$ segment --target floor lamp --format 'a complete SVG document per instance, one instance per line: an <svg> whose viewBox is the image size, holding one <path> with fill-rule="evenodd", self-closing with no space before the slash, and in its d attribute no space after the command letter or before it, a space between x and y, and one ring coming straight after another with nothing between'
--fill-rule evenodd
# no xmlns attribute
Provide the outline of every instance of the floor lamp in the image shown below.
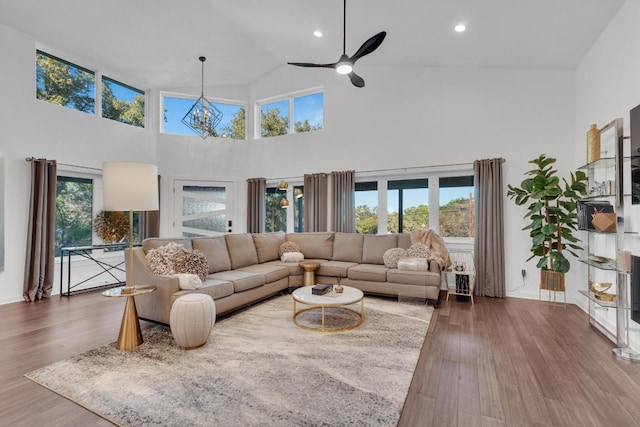
<svg viewBox="0 0 640 427"><path fill-rule="evenodd" d="M129 265L127 269L127 279L126 284L121 293L133 293L135 289L132 278L133 252L133 211L151 211L159 209L158 192L158 174L156 165L132 162L104 162L102 166L103 178L103 211L129 211Z"/></svg>

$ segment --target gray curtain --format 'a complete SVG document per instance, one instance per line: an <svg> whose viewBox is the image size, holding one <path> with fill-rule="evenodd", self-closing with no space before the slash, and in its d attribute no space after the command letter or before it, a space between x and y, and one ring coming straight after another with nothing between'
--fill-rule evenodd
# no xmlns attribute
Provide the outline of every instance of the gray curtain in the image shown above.
<svg viewBox="0 0 640 427"><path fill-rule="evenodd" d="M332 190L332 221L333 231L340 232L351 233L355 232L355 186L354 177L355 173L353 170L345 171L331 172Z"/></svg>
<svg viewBox="0 0 640 427"><path fill-rule="evenodd" d="M31 178L30 203L28 220L27 241L25 269L23 288L23 296L25 301L30 302L50 297L53 288L54 272L54 240L55 218L56 180L57 165L55 160L33 159L31 163Z"/></svg>
<svg viewBox="0 0 640 427"><path fill-rule="evenodd" d="M305 174L304 177L304 231L308 232L327 231L327 209L328 177L326 173L317 173L315 174Z"/></svg>
<svg viewBox="0 0 640 427"><path fill-rule="evenodd" d="M265 226L265 202L266 182L266 178L251 178L247 180L247 233L257 233L264 232Z"/></svg>
<svg viewBox="0 0 640 427"><path fill-rule="evenodd" d="M476 294L481 296L498 297L505 297L505 291L504 238L503 189L502 158L478 160L474 162L474 177L476 204L475 230L475 238L474 249L476 260L477 277Z"/></svg>
<svg viewBox="0 0 640 427"><path fill-rule="evenodd" d="M160 211L159 209L155 211L140 211L140 242L147 238L155 237L159 237L160 233ZM160 175L158 175L158 200L160 204Z"/></svg>

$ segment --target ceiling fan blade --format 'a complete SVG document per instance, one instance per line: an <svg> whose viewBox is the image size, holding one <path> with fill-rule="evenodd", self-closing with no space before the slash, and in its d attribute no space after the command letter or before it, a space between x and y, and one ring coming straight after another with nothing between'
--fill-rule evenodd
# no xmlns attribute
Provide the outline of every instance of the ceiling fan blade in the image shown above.
<svg viewBox="0 0 640 427"><path fill-rule="evenodd" d="M300 63L288 62L289 65L291 65L303 67L312 67L331 68L335 68L336 63L329 64L325 64L305 63Z"/></svg>
<svg viewBox="0 0 640 427"><path fill-rule="evenodd" d="M349 59L354 63L360 58L373 52L379 47L386 36L386 32L383 31L373 36L363 43L356 53Z"/></svg>
<svg viewBox="0 0 640 427"><path fill-rule="evenodd" d="M365 83L362 77L359 76L352 71L352 72L348 74L349 77L353 85L357 87L361 88L365 86Z"/></svg>

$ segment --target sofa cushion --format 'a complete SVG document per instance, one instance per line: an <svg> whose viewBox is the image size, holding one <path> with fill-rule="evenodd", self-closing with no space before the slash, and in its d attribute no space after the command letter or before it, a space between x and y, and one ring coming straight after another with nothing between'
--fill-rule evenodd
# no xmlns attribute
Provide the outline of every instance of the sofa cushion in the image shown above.
<svg viewBox="0 0 640 427"><path fill-rule="evenodd" d="M387 282L392 283L425 286L427 285L440 287L440 274L431 272L417 271L411 271L392 269L387 272Z"/></svg>
<svg viewBox="0 0 640 427"><path fill-rule="evenodd" d="M192 248L191 239L179 238L150 238L143 240L142 245L145 255L150 250L166 245L171 242L183 245L185 249L191 250Z"/></svg>
<svg viewBox="0 0 640 427"><path fill-rule="evenodd" d="M229 271L220 272L207 276L210 278L229 281L233 283L234 292L240 292L258 287L264 285L266 278L264 274L254 273L246 271L234 270Z"/></svg>
<svg viewBox="0 0 640 427"><path fill-rule="evenodd" d="M362 264L354 266L348 269L348 278L354 280L358 280L378 282L383 282L387 281L387 271L390 270L383 265L367 264Z"/></svg>
<svg viewBox="0 0 640 427"><path fill-rule="evenodd" d="M209 264L209 273L213 273L221 271L231 270L231 263L228 252L225 235L200 238L194 238L192 241L193 248L202 252L205 256Z"/></svg>
<svg viewBox="0 0 640 427"><path fill-rule="evenodd" d="M390 234L388 235L364 235L364 239L362 263L369 264L384 264L383 255L389 249L397 247L397 239L396 234Z"/></svg>
<svg viewBox="0 0 640 427"><path fill-rule="evenodd" d="M272 261L265 264L266 265L272 265L276 266L285 267L289 270L289 275L292 276L300 276L304 274L304 272L303 268L299 266L298 262L290 262L276 261Z"/></svg>
<svg viewBox="0 0 640 427"><path fill-rule="evenodd" d="M284 278L288 277L289 273L289 269L287 267L274 265L270 264L258 264L250 266L244 267L237 271L244 271L253 273L262 274L265 276L265 283L271 283Z"/></svg>
<svg viewBox="0 0 640 427"><path fill-rule="evenodd" d="M279 248L282 243L285 242L285 236L284 232L274 232L272 233L260 233L252 234L253 241L255 246L259 263L275 260L279 258Z"/></svg>
<svg viewBox="0 0 640 427"><path fill-rule="evenodd" d="M334 238L332 259L335 261L340 261L358 263L362 263L362 255L364 239L364 235L356 233L335 233Z"/></svg>
<svg viewBox="0 0 640 427"><path fill-rule="evenodd" d="M332 258L334 233L328 232L315 232L311 233L288 233L286 236L287 241L292 241L298 244L300 250L304 255L306 259L314 258L328 260Z"/></svg>
<svg viewBox="0 0 640 427"><path fill-rule="evenodd" d="M411 234L409 233L398 233L397 236L397 247L400 248L408 249L411 245Z"/></svg>
<svg viewBox="0 0 640 427"><path fill-rule="evenodd" d="M210 295L214 300L232 295L234 291L233 283L229 281L219 280L209 278L201 283L202 285L196 292ZM195 291L182 290L182 291L177 292L172 295L172 302L180 296L191 293Z"/></svg>
<svg viewBox="0 0 640 427"><path fill-rule="evenodd" d="M348 271L349 268L357 266L358 264L353 262L337 261L327 261L322 263L318 269L315 272L316 275L334 277L347 277Z"/></svg>
<svg viewBox="0 0 640 427"><path fill-rule="evenodd" d="M254 243L251 234L246 233L242 234L229 234L225 235L226 242L231 263L232 269L236 269L251 265L258 264L258 258Z"/></svg>

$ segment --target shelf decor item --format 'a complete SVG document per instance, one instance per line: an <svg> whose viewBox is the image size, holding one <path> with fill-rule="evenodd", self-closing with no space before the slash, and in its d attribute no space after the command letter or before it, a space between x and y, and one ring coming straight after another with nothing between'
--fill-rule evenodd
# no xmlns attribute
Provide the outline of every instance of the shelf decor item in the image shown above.
<svg viewBox="0 0 640 427"><path fill-rule="evenodd" d="M601 135L601 131L598 129L596 124L592 124L587 134L587 163L592 163L600 159L600 154L601 146L600 141Z"/></svg>
<svg viewBox="0 0 640 427"><path fill-rule="evenodd" d="M570 263L564 253L565 249L577 258L575 251L581 249L580 240L574 235L578 228L577 201L587 196L588 176L581 170L570 173L570 180L558 178L558 172L552 167L557 160L541 154L538 158L528 161L537 167L525 173L525 178L518 187L508 185L507 196L519 206L528 206L524 218L531 221L523 230L528 230L532 243L530 250L532 254L528 260L538 258L537 267L541 269L541 280L540 289L564 291L564 277L560 278L555 274L545 274L546 271L563 274L570 270Z"/></svg>

